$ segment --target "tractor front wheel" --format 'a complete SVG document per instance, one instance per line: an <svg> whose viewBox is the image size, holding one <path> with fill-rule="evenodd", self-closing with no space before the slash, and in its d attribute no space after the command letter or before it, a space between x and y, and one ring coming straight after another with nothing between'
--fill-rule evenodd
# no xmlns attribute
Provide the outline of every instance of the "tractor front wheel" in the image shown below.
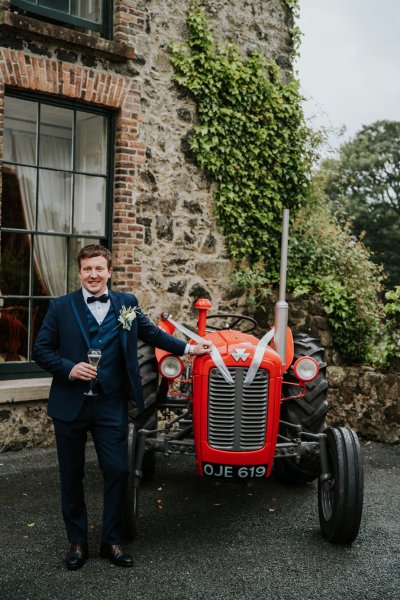
<svg viewBox="0 0 400 600"><path fill-rule="evenodd" d="M354 431L344 428L328 428L326 432L328 465L329 473L328 477L321 476L318 485L318 502L320 526L323 535L330 543L351 544L358 534L362 512L363 500L363 470L361 449L357 435Z"/></svg>

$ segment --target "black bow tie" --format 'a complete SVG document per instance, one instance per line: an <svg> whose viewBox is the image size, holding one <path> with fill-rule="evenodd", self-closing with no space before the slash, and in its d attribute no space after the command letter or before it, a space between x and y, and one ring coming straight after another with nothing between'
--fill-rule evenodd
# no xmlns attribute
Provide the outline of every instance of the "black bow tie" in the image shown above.
<svg viewBox="0 0 400 600"><path fill-rule="evenodd" d="M93 296L89 296L87 299L87 303L89 304L97 301L105 303L108 302L109 298L108 294L104 294L98 297Z"/></svg>

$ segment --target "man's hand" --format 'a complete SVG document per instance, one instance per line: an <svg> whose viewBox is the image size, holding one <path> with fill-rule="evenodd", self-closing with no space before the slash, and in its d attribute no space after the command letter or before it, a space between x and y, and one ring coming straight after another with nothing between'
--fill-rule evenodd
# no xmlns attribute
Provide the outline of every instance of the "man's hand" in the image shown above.
<svg viewBox="0 0 400 600"><path fill-rule="evenodd" d="M191 344L189 350L189 355L192 356L201 356L206 355L211 353L213 345L212 342L206 342L208 343Z"/></svg>
<svg viewBox="0 0 400 600"><path fill-rule="evenodd" d="M88 381L96 379L97 373L97 368L85 362L80 362L73 367L69 375L70 379L79 379L84 381Z"/></svg>

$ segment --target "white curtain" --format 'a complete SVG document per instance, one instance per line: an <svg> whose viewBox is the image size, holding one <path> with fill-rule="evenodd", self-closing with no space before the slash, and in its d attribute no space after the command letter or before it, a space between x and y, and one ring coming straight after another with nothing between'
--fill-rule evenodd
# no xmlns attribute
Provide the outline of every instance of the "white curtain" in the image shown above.
<svg viewBox="0 0 400 600"><path fill-rule="evenodd" d="M101 18L101 4L99 0L77 0L75 6L75 10L72 11L72 14L79 16L79 17L91 20L95 22L100 22Z"/></svg>
<svg viewBox="0 0 400 600"><path fill-rule="evenodd" d="M64 177L61 172L39 170L39 214L38 229L49 232L69 231L70 209L70 199L71 193L69 176ZM55 236L37 235L35 239L35 249L34 258L37 273L48 295L57 296L66 293L66 271L67 239ZM16 167L20 186L25 221L28 229L35 230L35 204L36 182L32 179L37 170L29 169L29 175L27 169L22 167ZM44 164L50 163L68 165L70 145L67 141L47 136L41 136L41 157ZM17 162L27 164L35 164L35 145L34 136L20 134L13 139L15 154ZM52 157L51 161L46 159Z"/></svg>

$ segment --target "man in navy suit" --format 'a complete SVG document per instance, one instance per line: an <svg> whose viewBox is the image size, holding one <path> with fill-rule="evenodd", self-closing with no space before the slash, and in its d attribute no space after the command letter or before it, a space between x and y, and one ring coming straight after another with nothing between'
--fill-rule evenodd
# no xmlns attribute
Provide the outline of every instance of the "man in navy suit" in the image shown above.
<svg viewBox="0 0 400 600"><path fill-rule="evenodd" d="M170 336L154 325L140 311L136 297L132 294L115 292L106 288L112 272L112 256L107 248L97 245L90 245L81 249L78 256L79 277L82 285L80 290L52 300L36 340L33 353L34 360L53 375L48 407L48 413L54 424L60 470L62 510L70 547L65 562L70 571L82 567L88 558L87 533L87 517L83 491L83 483L87 431L91 432L104 480L104 499L101 556L120 566L133 566L133 558L122 549L120 525L128 474L127 453L128 418L127 413L127 396L132 394L140 411L144 408L137 352L137 339L180 356L188 352L189 346L182 341ZM101 349L101 359L98 369L88 363L87 354L89 348ZM211 352L209 344L190 345L190 353L200 356ZM132 319L122 324L119 319L122 307L136 309L129 311ZM96 396L85 395L94 379Z"/></svg>

